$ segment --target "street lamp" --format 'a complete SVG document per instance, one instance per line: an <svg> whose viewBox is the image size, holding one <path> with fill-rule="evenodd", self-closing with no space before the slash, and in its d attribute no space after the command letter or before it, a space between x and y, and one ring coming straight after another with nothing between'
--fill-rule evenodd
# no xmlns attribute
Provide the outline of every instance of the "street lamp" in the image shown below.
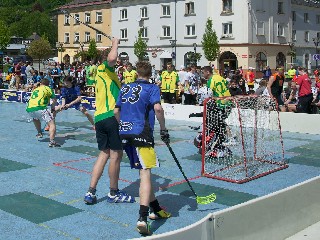
<svg viewBox="0 0 320 240"><path fill-rule="evenodd" d="M56 42L56 48L57 46L59 53L60 51L61 57L60 65L62 63L62 59L63 45L64 45L63 42Z"/></svg>
<svg viewBox="0 0 320 240"><path fill-rule="evenodd" d="M197 43L193 43L194 53L194 59L195 57L194 61L195 59L195 63L197 66L197 60L196 56L197 50Z"/></svg>
<svg viewBox="0 0 320 240"><path fill-rule="evenodd" d="M294 53L293 49L295 45L294 42L288 42L288 44L290 48L291 63L292 65L293 61L293 53Z"/></svg>
<svg viewBox="0 0 320 240"><path fill-rule="evenodd" d="M318 36L317 38L313 38L313 41L315 45L316 49L316 54L318 54L318 47L320 42L320 38ZM318 56L315 57L316 61L316 68L318 68Z"/></svg>
<svg viewBox="0 0 320 240"><path fill-rule="evenodd" d="M176 44L177 40L170 40L170 42L172 49L171 58L172 56L172 61L173 65L175 65L176 55Z"/></svg>

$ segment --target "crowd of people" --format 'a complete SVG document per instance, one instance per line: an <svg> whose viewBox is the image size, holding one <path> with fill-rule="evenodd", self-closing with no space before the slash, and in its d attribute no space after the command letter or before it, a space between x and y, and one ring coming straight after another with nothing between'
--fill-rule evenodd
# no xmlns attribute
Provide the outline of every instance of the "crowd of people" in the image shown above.
<svg viewBox="0 0 320 240"><path fill-rule="evenodd" d="M257 79L254 73L253 68L249 67L245 73L241 66L237 70L225 71L220 76L217 70L214 71L214 78L221 77L227 81L231 96L251 94L269 96L276 98L281 111L300 112L305 112L310 113L315 112L320 105L319 100L320 96L319 69L314 70L315 81L313 85L306 68L292 66L285 74L283 66L277 67L273 72L268 66L264 69L262 78ZM44 72L35 70L32 62L20 62L14 66L10 67L5 79L9 84L9 88L24 91L30 91L39 86L41 80L45 78L49 80L49 87L53 89L56 94L60 94L61 90L64 85L64 78L68 76L72 77L72 84L79 87L81 96L95 97L95 85L98 66L102 63L98 61L92 60L91 61L75 62L70 65L60 64L55 63L51 68L47 68ZM201 71L201 67L193 65L186 67L182 65L178 71L170 61L158 72L153 64L152 68L152 72L149 82L158 85L160 89L162 101L169 104L203 105L203 101L207 98L214 96ZM115 65L115 70L118 78L122 85L134 82L137 78L136 66L129 62L123 62L118 59Z"/></svg>

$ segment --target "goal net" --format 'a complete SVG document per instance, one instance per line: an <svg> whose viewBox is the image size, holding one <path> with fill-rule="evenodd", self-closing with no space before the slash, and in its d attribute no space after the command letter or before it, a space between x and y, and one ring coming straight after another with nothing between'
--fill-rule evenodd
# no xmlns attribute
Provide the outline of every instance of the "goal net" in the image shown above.
<svg viewBox="0 0 320 240"><path fill-rule="evenodd" d="M202 141L202 175L204 176L237 183L243 183L288 167L288 165L284 158L284 151L279 116L276 103L271 97L250 95L248 96L242 96L207 99L204 104Z"/></svg>

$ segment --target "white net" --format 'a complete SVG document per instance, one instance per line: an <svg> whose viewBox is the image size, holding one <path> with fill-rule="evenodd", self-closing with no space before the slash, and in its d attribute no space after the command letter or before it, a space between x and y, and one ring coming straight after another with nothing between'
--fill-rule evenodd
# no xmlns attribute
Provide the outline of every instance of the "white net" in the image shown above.
<svg viewBox="0 0 320 240"><path fill-rule="evenodd" d="M209 99L205 102L204 115L203 141L202 146L203 150L202 163L202 174L205 176L238 183L242 183L265 175L284 168L288 167L287 163L284 159L284 152L277 105L270 97L250 96L242 96L223 98L215 98Z"/></svg>

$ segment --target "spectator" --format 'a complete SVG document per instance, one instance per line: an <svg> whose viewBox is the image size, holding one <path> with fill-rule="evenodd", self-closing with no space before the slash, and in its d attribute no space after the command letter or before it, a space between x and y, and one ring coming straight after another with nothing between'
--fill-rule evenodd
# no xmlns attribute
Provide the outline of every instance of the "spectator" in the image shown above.
<svg viewBox="0 0 320 240"><path fill-rule="evenodd" d="M263 72L264 75L263 76L264 79L269 79L270 78L272 74L271 70L269 66L266 66L265 70Z"/></svg>
<svg viewBox="0 0 320 240"><path fill-rule="evenodd" d="M290 112L295 112L297 111L298 95L298 91L297 86L295 82L292 82L290 86L290 91L289 95L287 99L284 103L285 106L287 111Z"/></svg>
<svg viewBox="0 0 320 240"><path fill-rule="evenodd" d="M241 90L243 95L246 95L246 88L245 81L242 77L239 81L239 87Z"/></svg>
<svg viewBox="0 0 320 240"><path fill-rule="evenodd" d="M267 85L267 81L264 79L262 79L259 83L259 87L256 89L255 94L256 95L260 96L263 95L263 94L265 90Z"/></svg>
<svg viewBox="0 0 320 240"><path fill-rule="evenodd" d="M311 80L308 75L306 69L302 67L298 67L299 75L296 81L297 82L298 94L298 99L297 112L300 113L311 113L311 104L313 99L313 95L311 91Z"/></svg>
<svg viewBox="0 0 320 240"><path fill-rule="evenodd" d="M282 111L286 111L285 106L284 108L284 103L282 99L283 85L285 78L284 80L283 68L279 67L278 67L275 73L275 74L272 75L269 80L267 86L268 91L271 98L275 98L278 104L279 109Z"/></svg>
<svg viewBox="0 0 320 240"><path fill-rule="evenodd" d="M196 75L196 67L197 66L193 65L190 67L190 71L186 74L184 93L185 99L185 104L188 105L195 105L196 103L197 94L198 90L198 83Z"/></svg>
<svg viewBox="0 0 320 240"><path fill-rule="evenodd" d="M167 65L167 69L163 71L162 72L160 77L161 85L162 96L165 103L169 103L172 104L176 103L176 94L175 92L177 87L179 83L179 77L177 72L175 70L174 72L174 67L172 63L168 61Z"/></svg>
<svg viewBox="0 0 320 240"><path fill-rule="evenodd" d="M231 95L231 96L242 95L243 95L243 94L242 90L238 87L236 80L232 79L229 84L229 91Z"/></svg>
<svg viewBox="0 0 320 240"><path fill-rule="evenodd" d="M207 87L207 84L205 79L204 79L202 80L201 81L201 87L199 88L197 97L198 103L201 106L203 106L203 103L205 99L210 98L213 96L212 90L211 89Z"/></svg>

